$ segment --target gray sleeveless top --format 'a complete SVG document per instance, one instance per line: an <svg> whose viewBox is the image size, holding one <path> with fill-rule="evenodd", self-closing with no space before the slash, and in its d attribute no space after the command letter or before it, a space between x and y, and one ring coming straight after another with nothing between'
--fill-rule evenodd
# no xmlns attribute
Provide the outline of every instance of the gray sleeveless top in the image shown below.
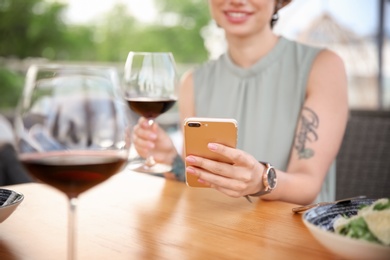
<svg viewBox="0 0 390 260"><path fill-rule="evenodd" d="M260 161L269 162L279 169L285 171L289 160L291 150L295 140L295 132L300 114L305 98L308 76L314 60L321 49L308 46L280 37L278 43L269 53L250 68L244 69L234 64L227 53L221 56L216 60L210 61L201 66L194 71L195 116L208 117L235 118L238 122L238 143L237 147L251 154ZM335 167L334 163L329 171L317 201L331 201L335 199Z"/></svg>

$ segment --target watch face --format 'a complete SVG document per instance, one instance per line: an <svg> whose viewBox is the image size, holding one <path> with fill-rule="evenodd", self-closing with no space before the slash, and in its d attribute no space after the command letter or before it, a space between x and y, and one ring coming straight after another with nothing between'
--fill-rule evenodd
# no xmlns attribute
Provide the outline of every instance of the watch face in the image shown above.
<svg viewBox="0 0 390 260"><path fill-rule="evenodd" d="M272 167L273 168L269 168L268 174L267 178L268 176L268 184L271 190L275 188L276 186L276 182L277 184L276 179L277 181L276 176L276 172L274 168Z"/></svg>

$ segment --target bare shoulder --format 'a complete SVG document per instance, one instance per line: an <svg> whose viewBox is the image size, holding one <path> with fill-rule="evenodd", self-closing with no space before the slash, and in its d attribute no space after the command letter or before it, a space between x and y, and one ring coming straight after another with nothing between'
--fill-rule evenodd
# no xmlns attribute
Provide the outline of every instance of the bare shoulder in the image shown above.
<svg viewBox="0 0 390 260"><path fill-rule="evenodd" d="M308 91L315 89L318 86L322 86L326 85L326 89L332 89L336 88L338 89L347 87L347 78L344 63L341 57L333 51L325 49L320 52L315 59L310 73Z"/></svg>
<svg viewBox="0 0 390 260"><path fill-rule="evenodd" d="M317 56L314 62L313 67L313 71L320 73L323 72L321 73L337 72L337 74L345 74L345 68L344 63L342 59L339 55L332 51L327 49L323 49Z"/></svg>
<svg viewBox="0 0 390 260"><path fill-rule="evenodd" d="M343 62L340 56L335 52L331 50L327 49L324 49L318 54L317 59L323 62L329 61L327 62L336 62L343 63Z"/></svg>

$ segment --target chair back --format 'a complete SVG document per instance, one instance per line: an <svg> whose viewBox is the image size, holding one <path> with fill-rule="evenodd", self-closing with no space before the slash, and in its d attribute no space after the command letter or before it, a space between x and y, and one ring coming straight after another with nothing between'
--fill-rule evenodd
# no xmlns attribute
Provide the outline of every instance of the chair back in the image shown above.
<svg viewBox="0 0 390 260"><path fill-rule="evenodd" d="M370 198L375 198L390 197L390 111L353 110L351 111L343 141L336 160L337 173L336 182L336 199L346 198L358 195L365 195Z"/></svg>

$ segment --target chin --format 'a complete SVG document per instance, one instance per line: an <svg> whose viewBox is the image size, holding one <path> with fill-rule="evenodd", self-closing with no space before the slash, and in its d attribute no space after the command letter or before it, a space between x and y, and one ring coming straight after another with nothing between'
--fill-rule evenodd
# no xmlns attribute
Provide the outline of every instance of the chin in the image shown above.
<svg viewBox="0 0 390 260"><path fill-rule="evenodd" d="M238 30L239 29L233 30L234 29L226 30L225 28L225 34L228 36L233 37L237 37L242 38L249 37L254 34L252 33L248 32L250 31L240 29Z"/></svg>

